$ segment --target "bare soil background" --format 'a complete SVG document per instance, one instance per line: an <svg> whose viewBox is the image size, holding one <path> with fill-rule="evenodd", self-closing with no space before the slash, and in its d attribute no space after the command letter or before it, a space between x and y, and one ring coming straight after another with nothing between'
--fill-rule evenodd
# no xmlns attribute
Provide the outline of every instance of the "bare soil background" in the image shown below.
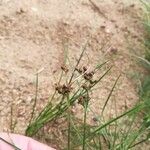
<svg viewBox="0 0 150 150"><path fill-rule="evenodd" d="M35 73L39 70L44 68L39 77L39 81L38 104L37 109L40 110L47 102L57 80L61 65L63 66L64 48L67 44L69 57L73 66L81 51L82 47L88 40L88 44L86 52L88 56L82 63L91 67L97 62L104 62L107 58L114 67L110 74L103 81L100 88L95 96L96 101L91 102L91 109L96 113L100 111L101 107L104 103L113 84L118 75L122 72L122 76L112 97L108 106L112 111L106 112L107 116L114 114L114 108L111 108L115 98L117 105L117 111L121 112L137 103L138 98L136 86L130 78L134 71L138 70L138 67L130 55L133 49L136 53L142 53L141 48L141 44L143 36L143 27L141 21L142 10L138 0L106 0L48 0L0 0L0 117L0 131L11 131L24 134L26 128L30 117L31 106L35 95ZM13 124L15 124L15 128L13 128Z"/></svg>

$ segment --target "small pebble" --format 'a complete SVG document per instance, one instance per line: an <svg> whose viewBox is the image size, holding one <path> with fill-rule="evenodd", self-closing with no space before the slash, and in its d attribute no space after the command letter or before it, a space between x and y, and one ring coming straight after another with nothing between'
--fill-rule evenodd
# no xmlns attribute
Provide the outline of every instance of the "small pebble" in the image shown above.
<svg viewBox="0 0 150 150"><path fill-rule="evenodd" d="M110 50L111 53L116 54L117 54L118 50L117 48L113 47L111 47Z"/></svg>

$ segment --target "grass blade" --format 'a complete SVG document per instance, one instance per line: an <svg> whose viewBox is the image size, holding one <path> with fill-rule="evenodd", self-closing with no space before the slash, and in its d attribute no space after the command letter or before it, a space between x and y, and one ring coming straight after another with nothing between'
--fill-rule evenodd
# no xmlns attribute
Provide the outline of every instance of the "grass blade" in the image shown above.
<svg viewBox="0 0 150 150"><path fill-rule="evenodd" d="M121 76L120 74L119 76L116 80L110 92L104 105L102 109L102 113L101 113L102 115L108 102L114 90L114 88L115 88L118 81Z"/></svg>

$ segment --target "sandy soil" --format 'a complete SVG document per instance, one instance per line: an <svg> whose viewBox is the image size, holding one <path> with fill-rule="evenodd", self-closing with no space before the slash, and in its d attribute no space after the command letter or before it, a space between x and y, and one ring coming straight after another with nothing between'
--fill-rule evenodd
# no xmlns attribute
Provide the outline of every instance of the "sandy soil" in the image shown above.
<svg viewBox="0 0 150 150"><path fill-rule="evenodd" d="M126 107L130 107L136 103L138 99L137 92L135 86L129 76L138 68L135 63L129 55L133 48L138 53L140 53L141 42L143 33L140 18L142 12L137 0L109 0L105 1L101 0L33 0L0 0L0 102L1 100L0 107L0 131L9 131L13 130L14 132L23 133L26 127L29 116L30 110L35 94L35 73L42 68L44 69L39 76L39 87L38 100L40 104L37 108L40 108L44 106L53 88L57 78L57 75L63 62L64 52L64 44L68 45L69 56L71 61L75 60L80 53L83 45L89 40L86 53L87 53L89 58L87 62L85 61L86 65L91 64L91 66L97 62L97 61L102 62L107 59L111 59L111 63L114 67L110 74L103 80L102 87L94 98L99 98L99 100L92 103L91 106L94 112L99 111L107 96L115 80L121 72L122 76L116 89L113 95L112 100L108 105L108 107L112 107L113 99L116 99L118 111L123 111ZM11 122L15 122L17 119L17 123L14 130ZM113 113L113 107L111 111L107 113ZM14 117L11 119L12 113Z"/></svg>

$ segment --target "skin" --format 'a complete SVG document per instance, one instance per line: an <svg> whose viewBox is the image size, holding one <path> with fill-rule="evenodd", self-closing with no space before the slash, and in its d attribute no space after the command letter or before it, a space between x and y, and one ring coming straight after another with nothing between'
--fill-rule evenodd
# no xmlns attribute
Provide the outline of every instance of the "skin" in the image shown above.
<svg viewBox="0 0 150 150"><path fill-rule="evenodd" d="M56 150L54 149L35 140L34 140L31 138L25 136L14 134L4 133L0 133L0 138L3 138L1 139L0 140L0 150L14 150L16 149L5 142L6 141L16 146L18 148L22 150ZM5 141L1 140L4 139Z"/></svg>

